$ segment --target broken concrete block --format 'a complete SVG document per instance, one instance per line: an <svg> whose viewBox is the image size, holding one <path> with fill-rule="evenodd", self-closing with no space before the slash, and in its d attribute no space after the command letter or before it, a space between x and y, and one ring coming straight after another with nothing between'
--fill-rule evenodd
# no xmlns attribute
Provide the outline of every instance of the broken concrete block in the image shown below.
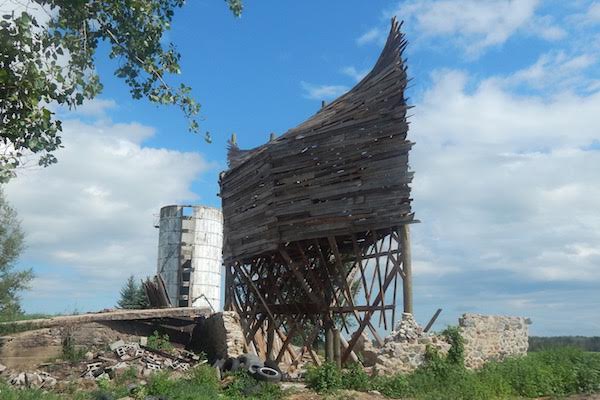
<svg viewBox="0 0 600 400"><path fill-rule="evenodd" d="M56 386L57 382L57 379L52 377L47 377L46 379L45 377L41 387L48 388Z"/></svg>
<svg viewBox="0 0 600 400"><path fill-rule="evenodd" d="M151 353L146 353L145 358L146 361L151 363L156 364L160 363L160 361L159 357Z"/></svg>
<svg viewBox="0 0 600 400"><path fill-rule="evenodd" d="M110 378L109 375L104 372L101 372L103 373L99 375L94 378L98 381L106 379L107 380L111 379Z"/></svg>
<svg viewBox="0 0 600 400"><path fill-rule="evenodd" d="M41 377L38 374L34 373L25 373L25 378L26 386L32 388L38 388L42 385L43 381Z"/></svg>
<svg viewBox="0 0 600 400"><path fill-rule="evenodd" d="M122 347L117 347L117 348L113 350L120 358L122 358L127 355L127 348L124 346L120 346Z"/></svg>
<svg viewBox="0 0 600 400"><path fill-rule="evenodd" d="M119 348L125 346L125 342L122 340L118 340L118 341L111 343L110 346L111 351L114 351Z"/></svg>
<svg viewBox="0 0 600 400"><path fill-rule="evenodd" d="M147 346L148 340L148 338L146 337L141 337L140 340L140 345L143 346Z"/></svg>
<svg viewBox="0 0 600 400"><path fill-rule="evenodd" d="M190 364L188 363L182 363L178 364L178 369L182 371L186 371L189 370L190 366Z"/></svg>
<svg viewBox="0 0 600 400"><path fill-rule="evenodd" d="M90 371L92 376L97 379L102 376L105 375L108 379L108 375L105 374L105 370L104 368L98 368L98 369L91 371Z"/></svg>
<svg viewBox="0 0 600 400"><path fill-rule="evenodd" d="M110 367L114 370L115 369L124 369L129 367L130 366L126 363L124 362L120 362Z"/></svg>
<svg viewBox="0 0 600 400"><path fill-rule="evenodd" d="M1 364L0 365L0 374L4 373L7 369L7 367L5 365Z"/></svg>
<svg viewBox="0 0 600 400"><path fill-rule="evenodd" d="M21 386L25 385L26 382L25 373L20 373L10 377L9 383L14 386Z"/></svg>
<svg viewBox="0 0 600 400"><path fill-rule="evenodd" d="M100 368L101 366L102 368L102 363L99 362L95 363L87 364L87 371L92 371Z"/></svg>
<svg viewBox="0 0 600 400"><path fill-rule="evenodd" d="M149 363L146 364L146 369L156 370L160 370L161 368L161 366L157 364Z"/></svg>
<svg viewBox="0 0 600 400"><path fill-rule="evenodd" d="M86 360L90 361L94 359L95 358L95 354L93 352L89 351L87 352L86 352L84 356Z"/></svg>

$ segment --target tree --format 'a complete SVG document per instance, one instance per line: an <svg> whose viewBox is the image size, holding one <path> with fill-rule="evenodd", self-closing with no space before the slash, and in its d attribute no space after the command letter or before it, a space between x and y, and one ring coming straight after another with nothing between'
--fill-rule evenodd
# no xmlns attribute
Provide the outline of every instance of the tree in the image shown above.
<svg viewBox="0 0 600 400"><path fill-rule="evenodd" d="M0 318L5 319L11 319L22 313L18 293L27 288L29 283L33 277L32 270L19 271L15 271L15 264L24 247L24 235L16 211L7 203L1 190L0 191Z"/></svg>
<svg viewBox="0 0 600 400"><path fill-rule="evenodd" d="M125 309L143 309L149 307L149 303L143 287L143 286L136 283L133 274L127 280L120 292L121 299L118 302L118 307Z"/></svg>
<svg viewBox="0 0 600 400"><path fill-rule="evenodd" d="M99 43L106 42L110 47L109 57L119 59L119 64L115 71L116 76L125 80L134 99L146 98L155 103L175 105L180 108L188 120L190 131L198 132L199 126L196 120L200 107L191 95L191 88L183 83L173 83L172 76L180 73L180 55L172 43L163 44L163 34L169 30L175 10L184 6L184 0L12 0L24 10L20 12L7 12L0 17L0 137L4 145L0 149L0 182L5 182L12 177L23 156L34 155L42 167L57 162L53 152L61 147L61 121L56 118L51 105L65 106L71 109L98 95L103 88L95 71L95 55ZM243 11L241 0L225 0L236 17ZM208 131L204 139L211 141ZM6 0L0 6L6 8Z"/></svg>

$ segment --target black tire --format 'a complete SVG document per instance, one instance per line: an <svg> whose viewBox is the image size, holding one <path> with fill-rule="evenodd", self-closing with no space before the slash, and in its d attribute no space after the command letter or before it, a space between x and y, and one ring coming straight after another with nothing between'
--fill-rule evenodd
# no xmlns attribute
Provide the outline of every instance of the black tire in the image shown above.
<svg viewBox="0 0 600 400"><path fill-rule="evenodd" d="M223 371L228 372L228 371L232 372L236 372L240 367L240 361L236 358L231 358L231 357L226 360L221 369Z"/></svg>
<svg viewBox="0 0 600 400"><path fill-rule="evenodd" d="M276 370L272 368L263 366L264 367L259 368L253 376L258 380L273 383L279 382L282 377L281 373Z"/></svg>
<svg viewBox="0 0 600 400"><path fill-rule="evenodd" d="M218 359L220 360L215 361L213 365L214 368L220 368L218 369L223 370L226 360L224 359Z"/></svg>
<svg viewBox="0 0 600 400"><path fill-rule="evenodd" d="M230 371L233 372L235 372L239 370L240 368L240 361L236 358L237 359L233 359L232 364Z"/></svg>
<svg viewBox="0 0 600 400"><path fill-rule="evenodd" d="M251 362L249 363L248 363L246 368L247 370L250 375L255 376L255 375L260 368L264 367L264 364L261 362Z"/></svg>
<svg viewBox="0 0 600 400"><path fill-rule="evenodd" d="M271 368L282 374L282 372L278 365L278 364L275 360L271 360L269 359L264 362L264 366L267 367Z"/></svg>
<svg viewBox="0 0 600 400"><path fill-rule="evenodd" d="M248 353L247 353L238 357L238 359L242 368L247 368L252 364L262 364L262 362L260 358L256 355Z"/></svg>

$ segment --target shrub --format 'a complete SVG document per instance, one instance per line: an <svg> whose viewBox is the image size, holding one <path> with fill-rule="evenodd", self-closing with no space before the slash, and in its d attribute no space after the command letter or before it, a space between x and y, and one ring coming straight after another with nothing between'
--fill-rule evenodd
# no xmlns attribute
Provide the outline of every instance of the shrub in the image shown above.
<svg viewBox="0 0 600 400"><path fill-rule="evenodd" d="M62 342L62 351L61 356L63 360L67 361L72 363L81 361L84 357L86 352L85 349L78 349L75 344L75 341L72 335L70 328L66 327L63 333Z"/></svg>
<svg viewBox="0 0 600 400"><path fill-rule="evenodd" d="M460 366L464 365L464 340L461 335L458 327L448 327L443 333L446 339L451 346L449 350L446 358L447 362L453 365L458 365Z"/></svg>
<svg viewBox="0 0 600 400"><path fill-rule="evenodd" d="M581 393L593 393L600 392L600 354L590 353L584 353L580 362L576 368L576 381L577 391Z"/></svg>
<svg viewBox="0 0 600 400"><path fill-rule="evenodd" d="M318 367L311 367L307 370L306 379L308 387L320 393L332 393L342 388L342 374L339 368L334 363L327 362Z"/></svg>
<svg viewBox="0 0 600 400"><path fill-rule="evenodd" d="M152 335L148 337L147 343L147 347L156 350L170 351L173 349L173 345L170 342L170 337L166 334L161 335L158 331L154 331Z"/></svg>
<svg viewBox="0 0 600 400"><path fill-rule="evenodd" d="M214 391L218 391L219 387L219 380L216 373L214 368L213 368L207 364L202 364L192 369L189 380L192 384L206 388L208 390Z"/></svg>
<svg viewBox="0 0 600 400"><path fill-rule="evenodd" d="M151 375L148 381L147 390L149 395L166 395L173 389L176 384L176 381L170 379L168 373L161 371L162 372L157 372Z"/></svg>
<svg viewBox="0 0 600 400"><path fill-rule="evenodd" d="M224 390L225 398L230 399L249 399L272 400L280 400L283 396L283 392L279 385L258 381L252 377L245 371L239 371L233 374L234 378L233 382Z"/></svg>
<svg viewBox="0 0 600 400"><path fill-rule="evenodd" d="M525 357L509 359L502 362L488 364L483 370L494 370L508 381L515 394L527 397L533 397L545 395L564 395L574 393L588 393L600 390L599 380L600 376L600 357L574 348L562 348L531 353Z"/></svg>
<svg viewBox="0 0 600 400"><path fill-rule="evenodd" d="M352 364L346 369L342 371L342 381L341 386L346 389L354 390L359 391L367 391L371 390L372 386L372 380L366 373L361 365L357 363Z"/></svg>
<svg viewBox="0 0 600 400"><path fill-rule="evenodd" d="M395 374L397 375L382 377L380 376L373 378L372 388L378 391L387 397L396 398L406 397L410 393L409 388L407 377L401 374Z"/></svg>

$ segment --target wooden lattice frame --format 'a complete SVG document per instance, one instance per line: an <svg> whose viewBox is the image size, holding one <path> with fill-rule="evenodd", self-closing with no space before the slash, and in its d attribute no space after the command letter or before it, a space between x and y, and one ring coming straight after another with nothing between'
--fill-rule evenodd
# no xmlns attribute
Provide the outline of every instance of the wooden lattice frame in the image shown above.
<svg viewBox="0 0 600 400"><path fill-rule="evenodd" d="M353 348L364 330L377 342L383 343L376 327L382 325L386 330L394 325L396 316L395 304L400 279L404 286L404 309L411 312L410 279L410 250L407 224L399 227L282 244L277 251L253 258L245 262L235 261L227 265L226 307L239 313L243 321L247 345L265 359L269 358L288 365L298 365L307 354L318 365L321 361L312 347L315 337L322 331L331 328L341 330L341 362L346 362L351 357L356 360ZM295 336L302 342L299 353L290 345Z"/></svg>

